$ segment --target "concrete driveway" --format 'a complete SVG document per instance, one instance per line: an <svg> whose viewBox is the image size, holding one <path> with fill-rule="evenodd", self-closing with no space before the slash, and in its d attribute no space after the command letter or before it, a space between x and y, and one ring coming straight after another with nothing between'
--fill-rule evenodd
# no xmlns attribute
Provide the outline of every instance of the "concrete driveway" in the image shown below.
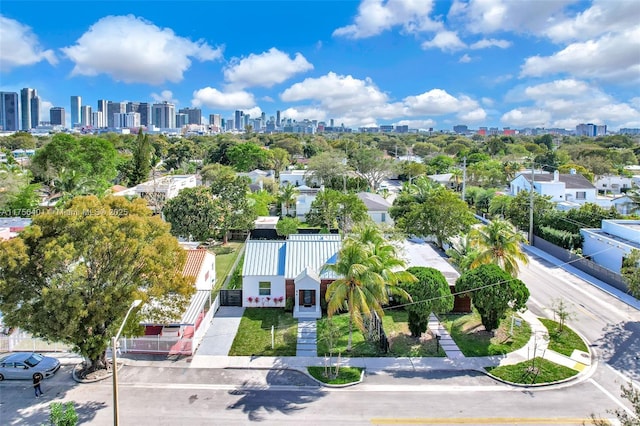
<svg viewBox="0 0 640 426"><path fill-rule="evenodd" d="M455 284L455 281L460 275L456 269L447 261L445 254L431 244L424 241L418 238L412 238L404 241L402 245L403 257L407 263L407 267L416 266L431 267L442 272L450 284Z"/></svg>

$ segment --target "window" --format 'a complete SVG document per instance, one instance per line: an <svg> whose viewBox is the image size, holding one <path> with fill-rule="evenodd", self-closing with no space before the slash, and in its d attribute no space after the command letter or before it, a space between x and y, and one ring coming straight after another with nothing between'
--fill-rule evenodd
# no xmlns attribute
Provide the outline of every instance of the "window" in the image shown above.
<svg viewBox="0 0 640 426"><path fill-rule="evenodd" d="M259 282L259 295L262 296L270 296L271 294L271 282L268 282L263 281Z"/></svg>
<svg viewBox="0 0 640 426"><path fill-rule="evenodd" d="M582 200L586 199L586 192L582 191L583 192L576 192L576 199L578 199Z"/></svg>
<svg viewBox="0 0 640 426"><path fill-rule="evenodd" d="M386 222L386 215L385 213L381 213L381 222L384 222L382 223Z"/></svg>

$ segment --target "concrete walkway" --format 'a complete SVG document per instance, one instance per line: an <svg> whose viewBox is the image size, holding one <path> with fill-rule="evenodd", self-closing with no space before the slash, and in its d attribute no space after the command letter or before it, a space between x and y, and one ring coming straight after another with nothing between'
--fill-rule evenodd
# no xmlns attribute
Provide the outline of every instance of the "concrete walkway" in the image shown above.
<svg viewBox="0 0 640 426"><path fill-rule="evenodd" d="M317 357L317 334L316 319L310 320L298 320L296 357Z"/></svg>
<svg viewBox="0 0 640 426"><path fill-rule="evenodd" d="M227 356L231 347L241 321L245 308L241 307L236 307L222 306L217 311L208 330L198 348L194 357L203 356Z"/></svg>
<svg viewBox="0 0 640 426"><path fill-rule="evenodd" d="M430 332L439 339L439 344L445 352L447 358L454 359L460 359L465 357L448 332L440 322L436 316L432 313L429 318L428 327Z"/></svg>

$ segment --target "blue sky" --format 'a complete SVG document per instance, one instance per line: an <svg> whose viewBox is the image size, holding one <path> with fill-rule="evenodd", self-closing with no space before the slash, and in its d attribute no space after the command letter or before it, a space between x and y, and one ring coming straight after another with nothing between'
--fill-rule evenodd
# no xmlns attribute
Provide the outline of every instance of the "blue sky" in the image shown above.
<svg viewBox="0 0 640 426"><path fill-rule="evenodd" d="M407 124L413 128L451 129L453 125L512 127L556 127L572 129L579 123L607 124L609 128L640 127L640 2L619 0L593 1L551 0L465 0L443 1L419 0L308 1L82 1L2 1L0 8L0 91L18 91L25 86L37 89L47 115L50 106L63 106L69 112L71 95L80 95L84 104L97 108L97 100L153 102L165 100L174 102L177 108L199 106L205 117L216 112L229 119L237 108L255 117L264 111L268 118L281 109L283 118L328 120L351 127L387 124Z"/></svg>

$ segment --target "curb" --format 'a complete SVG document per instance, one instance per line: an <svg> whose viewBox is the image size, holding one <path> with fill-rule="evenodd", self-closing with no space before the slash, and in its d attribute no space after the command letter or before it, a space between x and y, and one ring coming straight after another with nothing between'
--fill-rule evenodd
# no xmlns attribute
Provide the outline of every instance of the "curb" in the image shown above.
<svg viewBox="0 0 640 426"><path fill-rule="evenodd" d="M74 366L72 373L72 377L75 382L83 384L99 382L112 377L114 373L110 372L103 376L98 378L92 379L83 379L77 376L77 372L82 365L83 367L83 363L79 363ZM119 363L118 371L124 367L125 363Z"/></svg>
<svg viewBox="0 0 640 426"><path fill-rule="evenodd" d="M311 375L308 371L308 366L305 371L303 371L296 369L295 370L300 372L306 375L314 381L323 387L332 388L346 388L354 386L359 384L363 382L366 369L362 368L360 376L360 380L354 382L342 384L331 384L323 382L317 379ZM354 367L356 368L360 368L362 367Z"/></svg>

